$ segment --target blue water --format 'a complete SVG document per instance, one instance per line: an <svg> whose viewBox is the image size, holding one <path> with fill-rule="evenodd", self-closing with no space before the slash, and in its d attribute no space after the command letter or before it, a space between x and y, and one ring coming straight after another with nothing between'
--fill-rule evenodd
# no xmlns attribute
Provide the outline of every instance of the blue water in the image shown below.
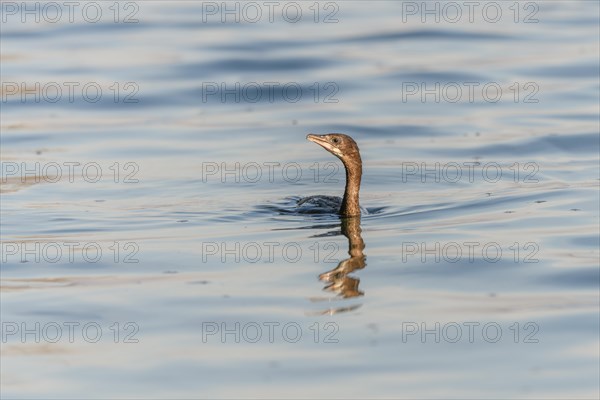
<svg viewBox="0 0 600 400"><path fill-rule="evenodd" d="M77 8L70 23L66 7L56 23L52 9L38 9L39 23L17 3L2 3L1 48L2 263L1 270L1 396L14 398L598 398L599 352L599 106L600 102L599 5L594 1L480 2L470 21L467 6L458 1L461 19L445 3L428 2L434 14L424 14L422 2L320 2L316 17L314 2L288 2L287 21L278 9L270 23L267 5L257 2L263 18L251 23L254 14L224 14L220 2L121 2L116 24L113 2L96 2L103 15L95 24ZM295 199L309 195L342 195L345 176L341 162L305 138L308 133L342 132L352 136L360 147L364 170L360 204L368 210L357 225L344 226L337 216L295 213ZM363 241L364 251L349 256L349 246Z"/></svg>

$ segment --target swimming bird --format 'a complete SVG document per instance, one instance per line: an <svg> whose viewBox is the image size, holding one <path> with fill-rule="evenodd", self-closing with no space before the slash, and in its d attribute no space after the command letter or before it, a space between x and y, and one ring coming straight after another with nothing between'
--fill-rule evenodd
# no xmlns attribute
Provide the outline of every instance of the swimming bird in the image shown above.
<svg viewBox="0 0 600 400"><path fill-rule="evenodd" d="M331 134L319 135L311 134L307 135L307 140L311 141L319 145L340 159L345 167L346 177L345 189L343 198L332 196L310 196L300 200L298 206L307 204L322 210L329 210L344 217L353 217L360 216L361 210L359 203L359 195L362 173L362 163L358 146L354 140L349 136L341 133L329 133Z"/></svg>

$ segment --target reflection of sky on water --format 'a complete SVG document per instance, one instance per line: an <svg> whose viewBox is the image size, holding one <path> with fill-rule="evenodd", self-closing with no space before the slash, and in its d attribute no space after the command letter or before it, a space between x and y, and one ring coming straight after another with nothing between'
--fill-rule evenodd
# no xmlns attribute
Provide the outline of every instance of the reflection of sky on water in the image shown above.
<svg viewBox="0 0 600 400"><path fill-rule="evenodd" d="M2 395L16 397L142 396L147 397L398 397L480 397L592 398L598 395L598 29L597 4L590 2L541 2L537 24L514 24L509 17L498 23L421 24L419 18L402 22L400 3L340 3L339 23L203 24L200 7L189 2L175 4L140 3L139 24L2 24L2 82L97 82L106 90L100 102L25 102L13 99L2 103L2 163L97 162L107 178L91 185L79 177L57 183L2 181L2 238L4 242L96 242L106 253L98 263L88 263L78 254L73 263L20 262L15 256L2 263L2 321L29 322L97 321L105 328L101 342L21 343L14 339L2 344ZM286 196L342 193L343 169L336 172L337 183L315 182L311 166L317 161L321 169L334 158L303 140L307 132L342 131L357 138L364 161L362 204L380 211L361 219L367 266L351 273L363 295L343 299L324 289L317 277L347 258L348 239L341 235L338 220L286 214ZM202 339L203 322L258 324L271 321L299 323L305 335L295 344L283 340L233 343ZM420 93L403 101L402 84L417 82L430 86L469 82L499 84L504 97L492 104L476 89L473 102L420 101ZM406 335L407 322L430 327L452 323L498 323L503 337L495 344L481 339L437 343ZM236 243L298 243L305 255L294 264L276 251L274 261L245 262L205 255L207 242L232 246ZM221 90L203 100L203 83L233 84L295 82L302 88L302 100L287 103L280 87L272 100L232 102ZM414 244L499 243L504 257L493 263L478 250L473 261L464 257L455 262L411 252ZM219 174L203 179L203 168L209 163L280 163L273 180L235 183ZM422 182L419 175L406 174L407 163L475 163L476 180ZM133 321L139 325L138 344L112 343L110 324ZM140 263L112 263L110 245L135 242ZM136 163L138 184L114 183L108 167ZM114 103L109 86L135 82L137 103ZM313 102L314 83L338 85L337 103ZM537 165L535 184L510 175L513 163ZM481 178L482 166L497 162L506 174L496 183ZM306 173L295 183L281 174L285 163L298 163ZM339 343L323 343L324 323L337 323ZM523 343L524 325L534 321L540 343ZM536 83L535 103L522 103L528 82ZM536 244L535 263L523 262L528 242ZM322 259L328 243L336 248L332 264ZM511 327L517 321L522 335L515 344ZM319 323L321 338L316 344L310 327ZM514 102L514 82L519 83L519 102ZM344 313L320 315L325 310L347 309ZM316 263L311 245L322 250ZM521 249L515 264L514 243Z"/></svg>

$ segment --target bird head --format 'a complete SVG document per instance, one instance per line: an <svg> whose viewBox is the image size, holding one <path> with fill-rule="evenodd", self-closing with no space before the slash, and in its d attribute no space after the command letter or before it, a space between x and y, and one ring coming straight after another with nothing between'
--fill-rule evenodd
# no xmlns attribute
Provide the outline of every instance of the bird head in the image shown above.
<svg viewBox="0 0 600 400"><path fill-rule="evenodd" d="M319 135L311 134L307 135L307 140L316 143L343 161L351 161L356 158L360 159L359 149L357 144L350 136L339 133L329 133L331 134Z"/></svg>

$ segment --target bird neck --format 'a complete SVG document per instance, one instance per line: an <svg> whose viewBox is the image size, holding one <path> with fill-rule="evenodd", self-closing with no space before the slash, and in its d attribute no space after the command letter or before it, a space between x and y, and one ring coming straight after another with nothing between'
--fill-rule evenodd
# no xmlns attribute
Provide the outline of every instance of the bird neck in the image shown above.
<svg viewBox="0 0 600 400"><path fill-rule="evenodd" d="M358 216L361 214L359 202L359 195L362 173L362 164L359 154L357 157L347 160L342 160L346 171L346 182L344 195L340 212L341 216Z"/></svg>

